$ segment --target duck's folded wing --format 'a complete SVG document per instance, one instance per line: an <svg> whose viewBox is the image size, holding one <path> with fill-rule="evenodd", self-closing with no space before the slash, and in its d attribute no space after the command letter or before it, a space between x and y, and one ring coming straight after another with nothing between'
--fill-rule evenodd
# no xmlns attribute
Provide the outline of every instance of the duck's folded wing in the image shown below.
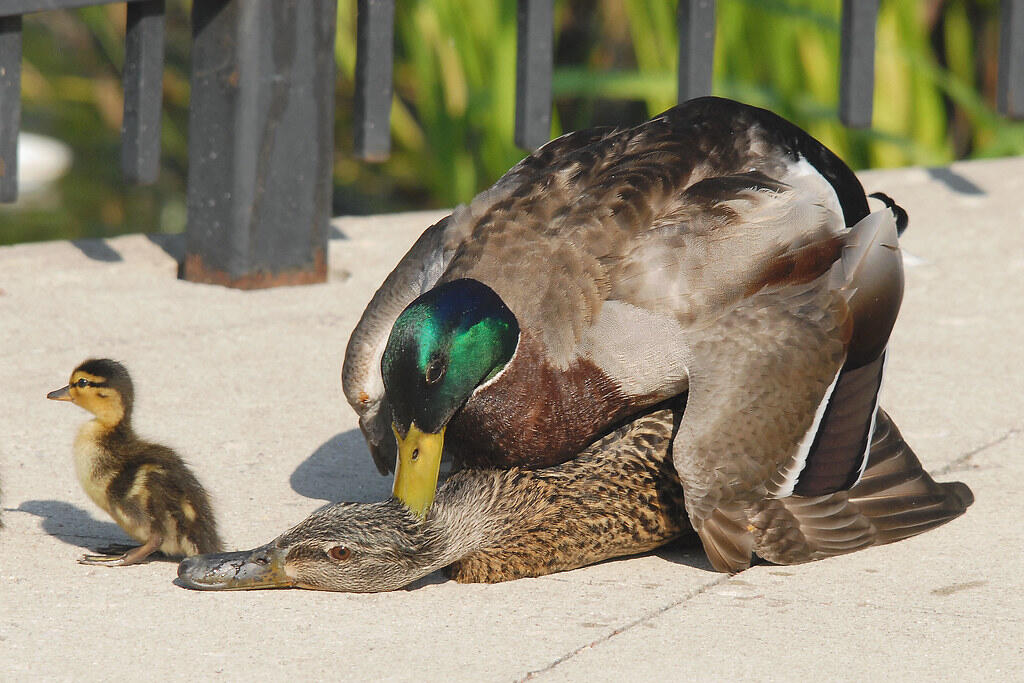
<svg viewBox="0 0 1024 683"><path fill-rule="evenodd" d="M709 327L687 334L689 382L687 405L674 445L673 459L683 485L689 517L716 569L734 572L748 567L754 543L746 511L755 502L772 495L770 489L794 485L811 457L816 435L821 429L830 394L836 389L846 355L845 308L837 296L815 283L755 295Z"/></svg>
<svg viewBox="0 0 1024 683"><path fill-rule="evenodd" d="M762 499L825 495L850 488L859 478L865 465L876 418L885 347L902 296L902 270L892 213L887 211L865 218L844 236L844 253L825 273L810 281L794 282L792 273L806 271L768 267L764 272L780 274L715 322L687 333L690 387L687 409L677 438L674 459L686 492L688 514L717 570L738 571L747 566L754 539L748 513Z"/></svg>

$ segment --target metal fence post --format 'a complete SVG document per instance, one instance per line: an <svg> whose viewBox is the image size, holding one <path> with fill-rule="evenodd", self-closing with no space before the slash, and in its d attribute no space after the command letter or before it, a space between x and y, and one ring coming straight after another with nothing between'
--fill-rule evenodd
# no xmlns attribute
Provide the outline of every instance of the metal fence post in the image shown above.
<svg viewBox="0 0 1024 683"><path fill-rule="evenodd" d="M13 202L17 197L17 144L20 125L21 71L22 47L21 36L22 20L20 16L0 17L0 202Z"/></svg>
<svg viewBox="0 0 1024 683"><path fill-rule="evenodd" d="M155 182L159 174L163 68L164 64L164 0L147 0L127 4L125 59L123 72L124 96L124 113L122 127L122 168L127 182L146 184Z"/></svg>
<svg viewBox="0 0 1024 683"><path fill-rule="evenodd" d="M549 141L551 132L552 98L553 46L554 37L553 24L553 0L518 0L517 13L517 74L515 128L515 143L521 148L533 150Z"/></svg>
<svg viewBox="0 0 1024 683"><path fill-rule="evenodd" d="M394 17L395 7L394 0L359 0L357 22L357 53L354 100L354 155L368 161L384 161L390 153L390 115L393 93Z"/></svg>
<svg viewBox="0 0 1024 683"><path fill-rule="evenodd" d="M860 128L870 128L873 110L875 47L875 37L879 0L844 0L842 4L842 26L840 54L841 62L839 110L840 120L849 127Z"/></svg>
<svg viewBox="0 0 1024 683"><path fill-rule="evenodd" d="M681 103L693 98L711 94L714 58L715 18L715 0L680 0L677 9L677 28L679 39L679 52L677 101Z"/></svg>
<svg viewBox="0 0 1024 683"><path fill-rule="evenodd" d="M1016 119L1024 118L1024 0L1002 0L1000 15L1000 37L998 75L998 105L1000 113Z"/></svg>
<svg viewBox="0 0 1024 683"><path fill-rule="evenodd" d="M184 275L187 280L225 285L244 289L318 282L326 280L327 234L331 214L332 194L336 0L197 0L193 5L192 89L189 122L188 218Z"/></svg>

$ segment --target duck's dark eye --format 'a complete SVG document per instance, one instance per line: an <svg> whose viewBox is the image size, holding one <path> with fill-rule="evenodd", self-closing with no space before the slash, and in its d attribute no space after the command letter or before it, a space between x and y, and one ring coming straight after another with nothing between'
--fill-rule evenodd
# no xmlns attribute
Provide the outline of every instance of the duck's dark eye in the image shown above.
<svg viewBox="0 0 1024 683"><path fill-rule="evenodd" d="M351 555L351 549L344 546L333 546L328 552L329 557L338 561L345 561L349 559Z"/></svg>
<svg viewBox="0 0 1024 683"><path fill-rule="evenodd" d="M433 360L428 364L425 375L426 382L429 384L433 384L439 381L443 377L446 368L443 360L438 358Z"/></svg>
<svg viewBox="0 0 1024 683"><path fill-rule="evenodd" d="M75 386L81 388L85 387L89 385L89 381L88 380L84 378L80 378L76 383L75 381Z"/></svg>

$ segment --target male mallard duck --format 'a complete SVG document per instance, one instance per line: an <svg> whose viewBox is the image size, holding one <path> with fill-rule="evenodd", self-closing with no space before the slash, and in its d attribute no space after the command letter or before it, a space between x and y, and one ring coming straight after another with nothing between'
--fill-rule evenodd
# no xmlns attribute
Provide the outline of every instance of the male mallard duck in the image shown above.
<svg viewBox="0 0 1024 683"><path fill-rule="evenodd" d="M842 161L804 131L768 111L713 97L692 100L630 130L601 128L564 135L523 160L488 190L424 232L371 299L350 340L341 380L381 472L395 468L394 494L422 517L433 500L442 448L461 466L542 467L568 460L606 430L652 405L688 390L688 405L673 449L690 519L716 570L735 572L747 567L759 533L752 517L766 499L825 495L851 488L863 471L874 423L886 345L901 302L903 280L894 208L871 213L859 180Z"/></svg>
<svg viewBox="0 0 1024 683"><path fill-rule="evenodd" d="M664 408L635 420L586 449L575 459L547 469L460 470L443 483L428 517L422 520L395 498L380 503L341 503L325 506L272 542L255 550L190 557L180 563L178 576L186 587L213 590L291 586L315 589L360 592L394 590L447 565L450 575L460 582L495 582L568 570L614 557L644 552L691 531L685 519L681 487L671 459L672 437L679 422L678 413ZM939 484L930 479L885 412L880 411L865 474L853 489L811 498L762 499L750 517L759 530L757 554L776 563L793 564L828 557L913 536L959 516L974 499L969 488L960 482Z"/></svg>
<svg viewBox="0 0 1024 683"><path fill-rule="evenodd" d="M76 473L85 491L129 535L143 544L116 555L85 555L79 561L84 564L118 566L139 563L157 550L169 556L193 555L220 551L221 547L211 506L206 492L181 458L170 448L139 439L132 430L131 421L134 393L132 381L125 367L110 359L89 359L73 370L69 385L47 394L48 399L70 401L94 414L95 418L81 427L75 440L74 459Z"/></svg>

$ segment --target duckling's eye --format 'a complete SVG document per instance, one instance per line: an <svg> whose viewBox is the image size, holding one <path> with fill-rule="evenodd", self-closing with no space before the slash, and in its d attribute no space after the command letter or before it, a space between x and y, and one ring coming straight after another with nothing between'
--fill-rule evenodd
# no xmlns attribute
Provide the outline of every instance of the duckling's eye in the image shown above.
<svg viewBox="0 0 1024 683"><path fill-rule="evenodd" d="M329 557L338 561L345 561L349 559L351 555L351 549L344 546L333 546L328 552Z"/></svg>
<svg viewBox="0 0 1024 683"><path fill-rule="evenodd" d="M445 364L439 357L430 362L426 370L425 377L427 384L433 384L440 380L443 376L445 372Z"/></svg>
<svg viewBox="0 0 1024 683"><path fill-rule="evenodd" d="M88 380L84 378L80 378L75 384L76 387L83 388L89 385L89 381Z"/></svg>

